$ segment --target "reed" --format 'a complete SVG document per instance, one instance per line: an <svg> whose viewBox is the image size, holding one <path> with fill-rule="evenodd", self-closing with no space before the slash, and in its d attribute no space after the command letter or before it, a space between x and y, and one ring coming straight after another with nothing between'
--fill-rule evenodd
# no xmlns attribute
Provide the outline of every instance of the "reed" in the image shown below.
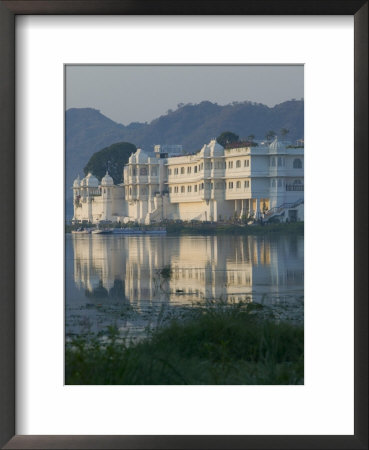
<svg viewBox="0 0 369 450"><path fill-rule="evenodd" d="M218 303L190 309L181 314L181 318L174 319L157 328L144 340L134 343L127 338L122 338L115 327L110 327L104 340L96 336L74 338L66 347L66 363L65 368L66 384L81 385L177 385L181 384L200 385L278 385L303 384L304 376L304 334L303 325L277 321L262 312L262 305L246 304L228 305Z"/></svg>

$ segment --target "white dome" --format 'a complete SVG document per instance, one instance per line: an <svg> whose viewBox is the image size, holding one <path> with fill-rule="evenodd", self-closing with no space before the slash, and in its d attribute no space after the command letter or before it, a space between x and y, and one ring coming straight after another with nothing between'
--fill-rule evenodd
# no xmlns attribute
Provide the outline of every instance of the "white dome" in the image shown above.
<svg viewBox="0 0 369 450"><path fill-rule="evenodd" d="M143 164L148 162L148 156L142 149L138 149L135 154L136 159L136 163L139 164Z"/></svg>
<svg viewBox="0 0 369 450"><path fill-rule="evenodd" d="M220 156L224 154L224 149L214 138L213 141L212 139L208 145L208 146L210 150L210 155L213 156Z"/></svg>
<svg viewBox="0 0 369 450"><path fill-rule="evenodd" d="M282 142L278 141L278 138L276 137L273 142L269 145L269 149L274 152L278 152L280 150L284 149L284 146Z"/></svg>
<svg viewBox="0 0 369 450"><path fill-rule="evenodd" d="M86 187L98 187L99 183L97 178L93 175L90 173L82 180L81 185L81 186Z"/></svg>
<svg viewBox="0 0 369 450"><path fill-rule="evenodd" d="M222 156L224 153L224 148L214 139L213 139L208 143L210 144L205 144L200 151L199 154L205 156L203 157L218 156Z"/></svg>
<svg viewBox="0 0 369 450"><path fill-rule="evenodd" d="M73 186L75 188L79 188L80 186L81 181L79 176L79 174L75 180L74 179Z"/></svg>
<svg viewBox="0 0 369 450"><path fill-rule="evenodd" d="M101 182L102 187L103 186L113 186L114 184L114 182L111 176L110 176L107 171L105 175L102 179Z"/></svg>

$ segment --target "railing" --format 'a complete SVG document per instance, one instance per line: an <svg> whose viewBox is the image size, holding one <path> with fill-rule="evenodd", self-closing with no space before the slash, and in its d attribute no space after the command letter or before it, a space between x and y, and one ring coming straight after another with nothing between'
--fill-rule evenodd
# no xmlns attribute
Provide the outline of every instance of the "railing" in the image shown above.
<svg viewBox="0 0 369 450"><path fill-rule="evenodd" d="M286 191L304 191L304 185L294 184L290 184L286 185Z"/></svg>
<svg viewBox="0 0 369 450"><path fill-rule="evenodd" d="M266 219L272 216L272 215L281 213L284 209L289 208L294 208L298 206L303 203L304 203L304 199L300 199L293 203L285 203L277 207L274 207L270 209L265 213L264 218Z"/></svg>

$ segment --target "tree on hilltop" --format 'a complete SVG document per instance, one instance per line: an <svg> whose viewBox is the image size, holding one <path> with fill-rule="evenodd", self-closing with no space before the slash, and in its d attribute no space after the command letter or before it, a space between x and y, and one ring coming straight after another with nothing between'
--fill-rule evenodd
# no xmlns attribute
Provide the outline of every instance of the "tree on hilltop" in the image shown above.
<svg viewBox="0 0 369 450"><path fill-rule="evenodd" d="M115 184L121 183L123 180L123 169L125 164L127 164L130 155L136 151L136 145L126 142L120 142L111 145L93 154L84 169L85 176L90 172L100 180L105 174L107 170L113 179Z"/></svg>
<svg viewBox="0 0 369 450"><path fill-rule="evenodd" d="M216 139L217 142L223 147L224 147L228 144L236 142L240 141L239 140L239 136L232 132L228 131L221 133Z"/></svg>
<svg viewBox="0 0 369 450"><path fill-rule="evenodd" d="M271 130L269 130L266 134L266 139L267 141L271 141L277 134L275 131Z"/></svg>

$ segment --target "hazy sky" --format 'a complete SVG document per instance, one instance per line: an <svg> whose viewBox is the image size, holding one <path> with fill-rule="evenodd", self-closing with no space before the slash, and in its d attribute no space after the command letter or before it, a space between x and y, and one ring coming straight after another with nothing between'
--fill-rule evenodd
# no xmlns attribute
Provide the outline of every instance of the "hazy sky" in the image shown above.
<svg viewBox="0 0 369 450"><path fill-rule="evenodd" d="M293 98L299 99L304 97L304 87L303 66L270 65L240 66L198 66L194 65L182 66L157 65L153 66L121 65L101 66L66 66L66 108L78 107L76 108L92 107L98 109L105 115L115 121L127 125L132 122L149 122L153 119L166 113L168 109L176 110L179 103L197 103L206 100L222 105L237 101L253 101L271 106Z"/></svg>

